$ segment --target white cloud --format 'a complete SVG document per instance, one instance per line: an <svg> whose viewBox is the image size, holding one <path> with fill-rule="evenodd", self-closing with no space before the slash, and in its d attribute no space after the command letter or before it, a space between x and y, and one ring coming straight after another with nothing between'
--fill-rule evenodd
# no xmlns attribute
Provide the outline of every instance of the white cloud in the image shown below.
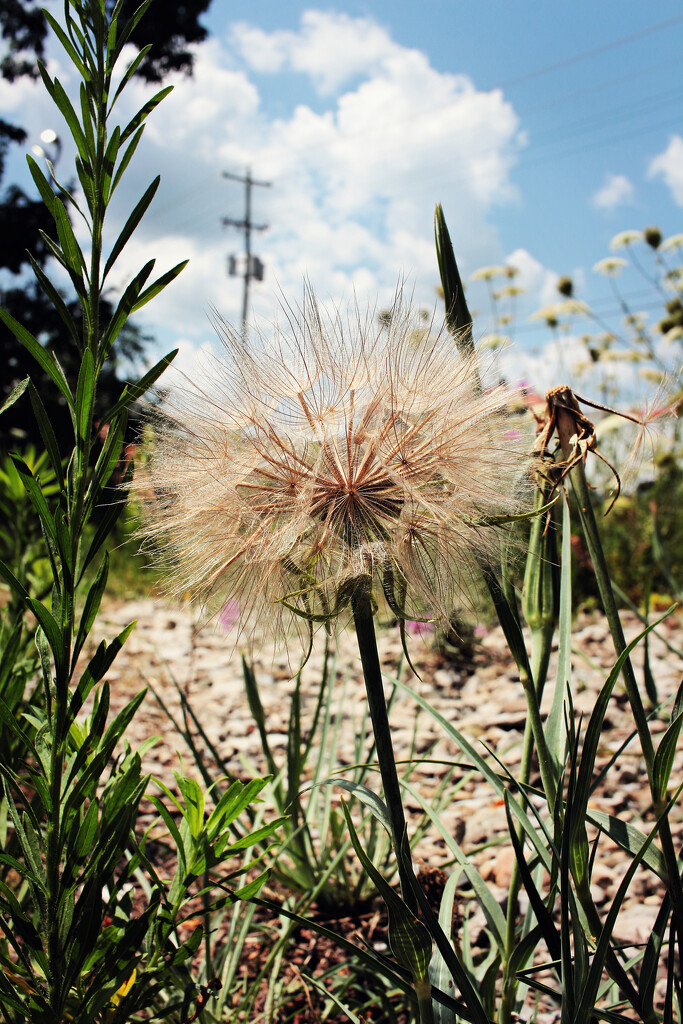
<svg viewBox="0 0 683 1024"><path fill-rule="evenodd" d="M585 384L585 373L591 361L585 343L579 338L573 335L564 335L560 338L547 340L539 351L525 351L515 346L505 351L500 358L509 380L513 382L525 382L541 395L559 384L565 384L576 387L581 380Z"/></svg>
<svg viewBox="0 0 683 1024"><path fill-rule="evenodd" d="M651 160L648 170L648 177L662 176L670 190L677 205L683 207L683 138L679 135L674 135L670 137L668 148Z"/></svg>
<svg viewBox="0 0 683 1024"><path fill-rule="evenodd" d="M241 281L226 275L227 254L243 250L239 233L221 228L221 217L243 217L244 188L221 177L223 169L242 174L248 165L257 179L272 181L272 187L252 190L252 219L271 228L252 237L253 248L266 265L266 281L253 287L250 300L257 313L270 318L280 288L285 296L300 296L304 273L322 299L351 298L354 288L359 300L388 304L400 275L405 276L418 304L433 306L438 275L433 239L434 204L442 201L464 278L477 266L502 260L502 246L488 216L494 205L516 200L511 174L522 142L517 115L500 90L479 92L467 77L436 71L423 53L399 45L372 19L309 10L296 30L270 33L242 24L224 40L214 37L197 49L193 77L175 76L175 90L151 115L142 141L118 192L109 220L110 244L151 179L160 171L162 182L153 204L125 250L110 283L120 287L151 257L157 257L156 275L186 257L191 264L169 288L138 315L170 349L179 337L199 345L212 336L205 311L212 304L234 322L241 313ZM116 112L124 125L154 90L134 79L117 103ZM278 74L278 117L273 116L251 75L256 68ZM302 101L301 80L292 71L304 73L328 96L314 109ZM68 179L70 155L66 149L59 169Z"/></svg>
<svg viewBox="0 0 683 1024"><path fill-rule="evenodd" d="M402 49L392 41L388 33L370 18L353 18L343 13L309 10L302 13L300 31L280 30L268 33L257 27L246 23L239 23L233 26L232 37L242 57L252 70L274 73L288 68L309 75L322 95L331 94L357 75L375 71Z"/></svg>
<svg viewBox="0 0 683 1024"><path fill-rule="evenodd" d="M634 198L634 187L631 181L623 174L607 174L603 186L595 192L592 198L593 205L600 209L610 211L620 206L632 203Z"/></svg>
<svg viewBox="0 0 683 1024"><path fill-rule="evenodd" d="M557 301L559 297L556 288L559 275L555 272L545 267L525 249L518 249L505 258L505 263L514 267L519 271L514 283L522 287L536 309Z"/></svg>

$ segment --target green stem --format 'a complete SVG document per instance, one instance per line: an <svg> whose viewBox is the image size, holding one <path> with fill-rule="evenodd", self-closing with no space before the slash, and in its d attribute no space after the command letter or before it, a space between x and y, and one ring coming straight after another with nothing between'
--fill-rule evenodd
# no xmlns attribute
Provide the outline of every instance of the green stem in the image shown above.
<svg viewBox="0 0 683 1024"><path fill-rule="evenodd" d="M579 510L584 534L591 558L601 599L617 655L621 654L627 646L624 636L592 505L583 462L579 462L572 470L570 476L579 505ZM655 788L653 775L654 759L654 747L647 720L631 661L626 659L622 671L626 690L630 703L644 758L650 786L654 801L654 811L657 816L662 814L666 805L655 798ZM680 950L683 955L683 892L677 855L668 817L661 820L660 831L662 850L667 866L669 878L668 887L678 925Z"/></svg>
<svg viewBox="0 0 683 1024"><path fill-rule="evenodd" d="M586 478L584 465L581 461L571 471L570 478L578 503L580 519L594 570L602 605L608 624L616 653L619 657L627 647L603 549L600 538ZM654 755L654 749L646 715L632 664L629 657L624 663L622 674L646 764L649 779L652 784L652 767Z"/></svg>
<svg viewBox="0 0 683 1024"><path fill-rule="evenodd" d="M415 989L417 997L419 1020L420 1024L434 1024L433 1005L431 995L431 985L429 979L425 979L415 983Z"/></svg>
<svg viewBox="0 0 683 1024"><path fill-rule="evenodd" d="M515 976L509 974L509 962L517 944L517 920L519 908L519 895L521 888L521 876L516 859L512 868L508 894L508 904L506 916L506 943L507 959L503 967L502 997L498 1020L503 1024L508 1024L512 1020L519 983ZM533 677L536 681L536 690L539 704L546 681L554 631L554 622L550 627L546 626L531 633L531 665ZM534 750L534 738L529 718L525 723L520 769L520 778L521 788L529 784ZM520 823L517 827L518 838L522 841L525 832Z"/></svg>
<svg viewBox="0 0 683 1024"><path fill-rule="evenodd" d="M418 907L411 883L413 875L411 854L402 802L402 797L397 771L384 693L375 631L369 577L356 587L352 599L352 607L368 702L385 799L391 824L393 845L396 853L403 900L416 915Z"/></svg>
<svg viewBox="0 0 683 1024"><path fill-rule="evenodd" d="M533 735L544 792L552 795L557 789L556 773L545 737L540 711L540 705L516 607L508 602L496 576L490 566L481 566L483 576L494 604L499 621L505 635L506 641L517 666L528 707L528 719Z"/></svg>

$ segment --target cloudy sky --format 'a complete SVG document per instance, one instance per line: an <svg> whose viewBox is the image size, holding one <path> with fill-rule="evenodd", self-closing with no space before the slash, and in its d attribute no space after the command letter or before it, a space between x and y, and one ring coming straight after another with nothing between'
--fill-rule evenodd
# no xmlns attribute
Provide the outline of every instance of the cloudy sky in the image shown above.
<svg viewBox="0 0 683 1024"><path fill-rule="evenodd" d="M432 0L418 5L414 0L347 0L339 4L233 0L214 0L206 22L212 37L197 50L194 77L177 77L174 92L150 118L144 141L111 217L113 235L156 172L162 175L161 189L119 266L119 285L153 255L161 270L187 257L190 266L164 296L146 308L144 323L166 348L180 344L185 354L210 340L209 306L238 324L241 310L241 281L227 276L227 256L242 252L239 232L222 227L222 217L243 217L244 188L221 173L243 174L249 166L255 178L271 185L253 189L253 220L269 228L254 235L253 248L265 264L265 281L252 287L254 313L271 317L281 290L288 299L300 297L304 275L323 299L358 298L387 306L399 277L405 276L418 302L432 309L438 280L432 229L434 204L442 201L464 278L483 265L513 263L527 292L519 301L516 343L522 353L538 349L546 341L545 328L527 315L553 298L557 274L573 274L580 295L608 317L616 307L606 282L591 272L617 231L658 223L666 236L683 229L683 83L680 78L683 14L674 0L645 5L627 0L576 0L571 4L511 4L506 0ZM64 131L39 85L0 83L0 115L29 128L28 150L46 126ZM472 283L469 294L481 333L490 328L484 285ZM149 88L134 82L119 105L123 121L149 96ZM69 90L78 84L55 46L49 64ZM645 285L635 277L629 286L635 302L645 303ZM17 152L5 182L25 175ZM59 172L68 179L70 151L65 145Z"/></svg>

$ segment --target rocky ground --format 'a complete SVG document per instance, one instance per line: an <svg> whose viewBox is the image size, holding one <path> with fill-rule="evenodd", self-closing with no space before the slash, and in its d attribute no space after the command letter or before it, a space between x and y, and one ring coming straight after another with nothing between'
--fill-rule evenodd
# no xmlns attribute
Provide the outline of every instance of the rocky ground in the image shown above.
<svg viewBox="0 0 683 1024"><path fill-rule="evenodd" d="M149 694L129 733L132 744L157 733L162 740L146 755L146 768L170 783L182 757L184 770L195 773L190 751L171 725L166 711L180 721L180 691L188 698L208 738L229 771L243 777L266 770L259 738L245 696L241 662L234 636L219 626L197 629L190 613L147 600L109 605L99 623L108 638L133 619L139 623L109 674L114 707L119 707L144 685L152 687L157 699ZM514 775L518 772L522 737L527 715L524 695L500 630L494 629L479 638L471 658L444 658L416 635L410 638L410 654L420 678L403 664L402 679L470 740L482 754L492 750ZM510 845L497 843L507 832L503 805L480 775L461 766L452 771L447 805L438 814L443 826L472 858L497 900L504 901L514 857ZM411 774L417 795L406 798L414 825L420 818L420 799L431 800L454 763L464 761L463 753L435 719L418 707L410 692L397 692L391 711L397 759L422 757ZM366 732L364 690L353 630L347 630L337 641L333 685L329 696L332 722L339 727L336 743L327 738L324 750L313 749L309 764L314 767L322 757L331 769L359 761L359 740ZM580 617L573 633L572 669L575 712L586 720L615 657L605 622L600 617ZM591 805L635 824L651 821L649 791L636 739L619 756ZM295 685L287 659L264 645L253 661L271 744L277 764L285 764L290 697ZM650 658L660 700L670 702L650 720L655 745L667 726L670 703L680 684L683 662L664 642L683 648L680 616L670 616L650 642ZM630 943L646 941L661 901L657 879L644 869L637 874L619 918L615 938ZM595 903L602 908L608 907L628 866L627 857L603 839L593 875ZM604 765L634 728L622 684L618 683L607 712L598 763ZM320 636L302 674L303 730L310 724L323 664L323 642ZM416 861L433 874L450 859L444 839L432 828L415 849ZM380 631L380 651L388 696L402 655L397 628ZM484 921L475 903L461 907L475 938ZM671 815L676 842L683 845L683 814L678 806ZM627 640L641 632L637 618L627 613L623 618ZM674 786L683 781L683 748L677 757L672 774ZM639 681L643 678L642 644L633 658ZM203 741L198 740L206 764L215 772L214 759ZM543 699L543 711L548 708L553 691L550 683ZM548 675L555 680L556 651ZM367 782L379 788L376 774Z"/></svg>

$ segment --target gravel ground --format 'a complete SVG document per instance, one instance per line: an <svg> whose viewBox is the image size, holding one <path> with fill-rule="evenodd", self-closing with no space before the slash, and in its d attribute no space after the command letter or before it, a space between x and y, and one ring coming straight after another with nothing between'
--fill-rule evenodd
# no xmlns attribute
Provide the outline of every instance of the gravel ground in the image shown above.
<svg viewBox="0 0 683 1024"><path fill-rule="evenodd" d="M139 623L110 672L113 708L118 708L143 686L151 685L166 709L180 719L178 688L187 696L207 735L232 773L245 777L252 771L266 772L258 736L245 698L240 656L233 636L220 627L197 628L190 613L147 600L108 605L99 623L108 639L134 619ZM488 747L515 775L519 766L521 741L527 714L523 692L500 630L495 628L480 639L471 660L448 661L417 637L410 638L410 653L420 678L404 666L403 679L484 753ZM486 782L463 768L454 772L452 799L439 816L445 828L458 839L496 895L504 900L513 860L511 846L496 844L507 832L503 808ZM412 779L423 798L433 797L451 762L464 760L462 753L429 714L419 710L411 695L400 692L390 714L397 759L429 752L429 763L417 764ZM313 750L311 764L326 756L330 768L356 763L358 737L365 729L363 684L353 630L346 630L336 641L335 679L330 696L334 721L340 724L337 749ZM580 617L574 626L572 661L573 690L576 715L588 719L598 691L615 659L605 621L598 617ZM644 827L651 817L644 765L635 741L622 752L590 806ZM295 684L286 658L264 645L253 660L271 743L278 764L285 761L289 699ZM146 756L146 768L172 785L174 770L195 771L189 751L151 693L127 734L133 744L157 733L162 739ZM633 943L647 938L661 898L656 878L646 869L637 873L620 917L616 937ZM651 665L661 701L672 698L680 683L683 663L663 642L683 647L680 615L666 619L650 643ZM624 854L603 838L594 873L594 897L598 906L608 906L628 865ZM597 765L603 765L633 729L623 686L618 683L607 711ZM323 663L323 638L317 637L313 653L302 674L303 728L310 723ZM380 657L387 676L387 696L402 655L397 628L379 632ZM437 869L448 860L446 844L437 833L429 833L415 850L418 863ZM668 709L654 715L651 725L655 746L668 724ZM679 805L672 813L674 836L683 843L683 814ZM638 634L641 628L636 616L623 615L627 640ZM683 779L683 749L677 755L672 776L674 787ZM642 644L633 657L637 676L642 681ZM406 804L409 815L417 815L420 803L408 795ZM484 922L474 905L469 911L473 928ZM548 685L541 710L547 711L553 693ZM548 679L555 678L556 655L554 651ZM214 761L205 750L206 764Z"/></svg>

